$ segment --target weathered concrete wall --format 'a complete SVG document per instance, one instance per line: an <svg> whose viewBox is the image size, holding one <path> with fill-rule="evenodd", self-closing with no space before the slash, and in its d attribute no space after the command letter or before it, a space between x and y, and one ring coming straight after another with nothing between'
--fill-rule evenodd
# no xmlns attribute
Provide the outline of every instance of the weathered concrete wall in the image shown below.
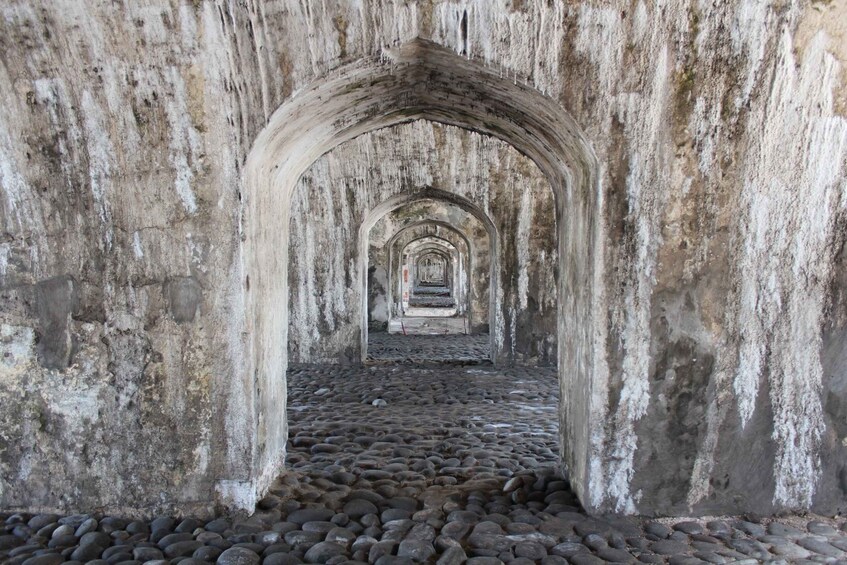
<svg viewBox="0 0 847 565"><path fill-rule="evenodd" d="M847 460L837 424L838 410L826 413L834 395L824 385L825 374L831 386L845 378L844 366L833 359L847 344L828 349L823 342L844 320L834 315L839 298L836 257L845 240L845 159L847 155L847 123L844 118L845 5L841 4L740 2L716 12L699 5L679 5L660 16L641 3L626 11L581 7L576 18L575 50L564 64L588 63L589 79L602 87L591 100L572 82L566 102L587 129L606 175L608 238L605 270L611 316L608 327L609 383L599 383L610 433L595 445L603 455L604 480L593 484L593 500L616 510L706 514L731 508L769 513L781 508L814 508L826 512L844 511L847 495L842 478ZM611 51L599 46L609 42L621 47Z"/></svg>
<svg viewBox="0 0 847 565"><path fill-rule="evenodd" d="M220 14L215 7L133 5L119 10L106 3L3 2L0 39L0 187L0 348L3 352L0 374L0 506L67 510L101 508L113 512L203 511L215 504L216 477L250 480L254 418L243 394L247 382L238 370L238 327L233 327L231 277L237 259L240 169L252 140L265 122L260 97L243 91L245 85L261 82L255 59L241 50L246 13Z"/></svg>
<svg viewBox="0 0 847 565"><path fill-rule="evenodd" d="M562 193L582 205L559 212L564 227L560 309L563 445L575 486L589 509L672 513L813 508L832 513L845 509L845 295L847 100L844 2L789 1L673 2L655 6L645 2L388 2L321 4L287 2L104 2L5 0L0 7L0 184L2 191L0 382L5 407L0 417L0 505L64 509L158 510L207 506L216 487L228 503L245 506L279 468L286 433L284 376L287 281L287 194L262 194L257 183L242 184L244 160L275 108L313 95L304 87L346 64L365 59L377 66L384 48L427 37L516 84L528 84L556 100L583 129L598 163L598 197L584 199L584 185ZM307 166L327 148L298 138L280 148L305 147L290 170ZM462 125L513 134L505 125L467 112ZM321 127L344 108L322 101ZM473 87L494 92L495 77L479 74ZM275 165L258 160L254 170L269 175ZM545 157L543 143L520 147ZM585 265L576 261L582 248L593 250ZM476 100L477 107L501 102L490 97Z"/></svg>

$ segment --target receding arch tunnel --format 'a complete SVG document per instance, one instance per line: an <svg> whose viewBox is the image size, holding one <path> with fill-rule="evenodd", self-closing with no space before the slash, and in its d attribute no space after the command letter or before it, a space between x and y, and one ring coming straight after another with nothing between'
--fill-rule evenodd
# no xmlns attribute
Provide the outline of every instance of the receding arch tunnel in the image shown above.
<svg viewBox="0 0 847 565"><path fill-rule="evenodd" d="M314 161L339 144L373 130L418 119L423 119L476 131L502 139L533 160L544 173L555 195L559 262L558 301L559 371L570 378L562 380L562 452L573 482L585 505L591 506L586 472L597 448L588 432L592 427L591 376L601 369L602 356L595 351L596 334L592 329L596 306L593 291L601 263L595 245L598 240L596 159L575 121L554 101L525 86L504 79L484 67L425 41L417 41L386 51L385 59L357 63L342 69L304 91L276 111L254 145L245 168L245 200L242 291L245 298L247 373L257 375L254 407L246 411L256 428L248 490L262 491L281 466L286 427L285 416L275 409L284 404L286 353L288 298L288 231L271 227L288 223L291 194L298 180ZM267 305L279 305L272 312Z"/></svg>
<svg viewBox="0 0 847 565"><path fill-rule="evenodd" d="M497 230L488 215L475 204L462 196L446 191L427 187L423 189L399 194L378 205L368 214L360 230L361 247L369 250L367 254L362 249L360 257L370 262L370 268L378 268L380 263L385 263L388 283L382 294L388 306L385 321L390 329L402 316L402 247L417 237L429 235L450 240L451 245L459 246L456 284L459 297L454 314L466 320L457 326L448 322L444 332L457 331L460 327L464 333L488 333L488 328L494 326L491 319L495 314L497 290L491 284L496 280L497 258ZM384 300L373 292L371 277L362 283L369 291L363 293L363 315L369 316L368 323L362 323L362 355L367 351L368 329L371 325L372 308L368 301ZM394 233L384 233L382 242L375 247L370 231L388 220ZM415 310L418 315L445 316L449 311ZM371 272L367 267L362 267L361 273ZM489 352L493 350L489 333ZM404 332L407 326L401 324Z"/></svg>
<svg viewBox="0 0 847 565"><path fill-rule="evenodd" d="M534 469L534 453L550 472L558 454L588 511L681 515L807 512L841 517L847 509L847 277L845 41L846 2L723 2L415 1L121 2L7 0L3 3L0 126L0 358L0 500L12 539L0 540L0 558L59 560L44 518L27 513L204 516L226 506L250 510L283 465L289 470L340 449L336 463L347 465L356 435L335 436L310 459L304 415L317 400L354 427L402 410L391 396L379 411L363 393L393 382L409 392L428 385L424 365L440 356L475 366L451 375L464 389L434 378L439 402L489 399L472 414L495 434L525 420L493 415L511 401L502 390L525 390L526 407L545 410L538 424L563 444L529 440L501 459L501 471ZM464 232L470 243L469 334L409 336L392 359L362 361L363 276L370 280L369 332L387 353L396 335L384 331L394 299L385 245L394 230L421 219L437 219ZM375 224L363 268L357 232L369 211L402 193L418 193L428 186L463 197L488 216L496 230L493 272L480 264L492 255L483 228L441 201L412 203ZM547 376L541 405L527 387L488 388L481 375L519 376L529 367ZM457 431L452 449L474 449L490 440ZM388 365L404 363L418 376L394 380ZM432 410L429 421L458 423L449 410ZM399 436L423 421L404 413ZM97 519L103 531L124 525ZM128 541L116 530L109 545Z"/></svg>
<svg viewBox="0 0 847 565"><path fill-rule="evenodd" d="M496 326L498 290L497 279L497 270L499 266L499 241L498 230L487 213L466 197L443 189L427 186L398 194L379 204L370 211L360 228L361 258L367 256L364 250L368 246L370 230L387 214L397 211L416 203L433 201L445 203L448 207L455 207L469 214L478 224L477 232L485 231L477 236L477 244L466 234L447 221L433 219L431 214L427 220L413 220L405 227L415 227L428 222L432 225L437 225L449 230L458 231L468 247L470 260L469 270L474 272L476 264L488 269L488 274L476 273L474 279L480 281L480 285L470 285L471 292L474 296L471 302L471 311L469 315L469 323L471 327L481 328L484 324L490 328ZM389 272L396 273L399 266L397 260L398 252L395 248L395 244L405 231L399 230L387 243ZM388 304L396 305L396 299L393 295L395 288L389 285L388 292ZM490 346L493 356L497 358L498 347L493 341L492 334ZM482 304L483 294L487 295L487 307ZM366 332L362 338L363 347L367 340ZM485 252L483 248L488 250L485 258L478 255Z"/></svg>

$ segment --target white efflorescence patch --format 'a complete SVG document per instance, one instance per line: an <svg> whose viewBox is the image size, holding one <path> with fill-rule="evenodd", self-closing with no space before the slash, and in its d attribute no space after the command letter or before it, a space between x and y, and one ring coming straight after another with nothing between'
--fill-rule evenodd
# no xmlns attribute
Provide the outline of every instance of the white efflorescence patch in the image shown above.
<svg viewBox="0 0 847 565"><path fill-rule="evenodd" d="M628 141L626 189L628 232L626 236L632 246L612 290L603 301L612 304L611 335L617 334L621 353L621 383L617 407L589 431L592 454L590 458L589 498L595 506L607 498L618 512L633 513L637 511L637 498L630 490L638 441L635 424L646 414L649 403L649 386L652 295L658 263L657 255L662 242L661 226L667 198L671 191L671 171L665 136L668 116L673 112L668 99L673 92L672 74L675 69L665 28L684 30L688 21L686 9L651 10L639 2L628 21L619 9L582 4L578 9L577 50L592 63L592 72L603 102L598 106L611 108L612 112L598 115L599 123L606 123L617 113L616 120L624 125L624 135ZM624 65L624 46L638 44L638 51L652 54L640 80L643 87L633 91L621 91L620 84L629 71ZM592 414L603 415L606 411L608 378L604 371L605 359L593 352L599 376L591 393ZM598 450L602 450L605 464L597 464ZM600 332L598 344L607 341Z"/></svg>
<svg viewBox="0 0 847 565"><path fill-rule="evenodd" d="M560 2L534 2L526 4L522 10L511 10L508 0L498 0L490 3L467 1L438 3L432 13L432 39L458 53L480 61L499 72L501 77L511 79L516 83L529 84L546 95L553 95L561 89L560 51L549 47L564 43L566 33L564 26L567 4Z"/></svg>
<svg viewBox="0 0 847 565"><path fill-rule="evenodd" d="M761 0L742 0L737 5L732 17L730 28L731 45L735 54L745 56L747 60L741 96L734 100L735 109L741 108L749 99L756 84L761 80L760 73L764 64L768 40L775 26L775 9L770 2Z"/></svg>
<svg viewBox="0 0 847 565"><path fill-rule="evenodd" d="M604 458L607 439L604 426L609 410L609 366L605 347L596 346L587 355L594 368L594 377L588 392L588 410L602 424L591 426L588 431L587 476L581 479L587 483L584 487L588 494L589 504L595 508L601 507L606 497L606 478L604 472ZM596 311L601 311L607 308L607 293L604 282L604 250L601 245L594 259L594 278L592 282L594 289L591 306ZM606 344L608 337L608 327L606 323L601 323L592 328L591 342L598 344ZM597 240L602 241L605 235L603 222L598 222L595 228ZM561 398L567 398L565 391L566 381L560 378ZM597 203L598 210L603 210L602 188ZM562 358L560 354L559 371L562 371ZM560 320L565 317L560 313ZM563 419L561 426L566 426Z"/></svg>
<svg viewBox="0 0 847 565"><path fill-rule="evenodd" d="M88 165L90 185L100 220L105 225L104 242L107 249L111 247L114 238L113 231L111 210L108 195L111 187L112 177L116 162L116 158L109 131L106 117L97 101L91 92L87 90L82 94L82 107L85 136L89 159Z"/></svg>
<svg viewBox="0 0 847 565"><path fill-rule="evenodd" d="M7 215L16 222L18 230L31 225L34 219L27 203L27 197L31 194L31 190L19 169L14 149L15 145L12 140L12 134L6 127L6 119L0 119L0 187L3 191ZM0 109L0 118L4 117Z"/></svg>
<svg viewBox="0 0 847 565"><path fill-rule="evenodd" d="M732 365L733 359L723 349L719 349L713 379L715 383L716 397L710 402L706 411L706 421L707 427L705 436L699 448L691 474L689 490L686 501L690 507L705 499L711 492L710 480L715 462L715 456L718 446L720 428L732 399L732 394L730 385L733 369Z"/></svg>
<svg viewBox="0 0 847 565"><path fill-rule="evenodd" d="M633 514L636 510L636 501L629 490L634 471L634 457L638 442L634 424L646 414L649 401L650 340L651 299L657 267L657 254L662 240L660 227L667 191L660 188L664 179L660 176L667 167L662 158L660 133L663 129L668 97L670 65L667 47L662 46L653 68L652 85L644 96L628 96L624 98L622 111L628 124L626 135L635 141L629 158L630 169L626 184L629 208L628 215L634 226L634 256L629 259L630 268L622 298L621 310L615 315L623 348L622 372L622 385L617 410L613 415L614 429L609 446L609 458L607 486L609 497L613 500L617 511Z"/></svg>
<svg viewBox="0 0 847 565"><path fill-rule="evenodd" d="M3 277L7 275L9 267L9 261L11 250L9 243L2 243L0 246L0 277Z"/></svg>
<svg viewBox="0 0 847 565"><path fill-rule="evenodd" d="M579 6L579 26L576 41L576 46L579 51L589 57L599 72L597 88L603 92L610 93L614 92L614 86L620 78L620 71L623 54L623 47L626 43L626 33L622 25L620 11L615 8L599 8L584 4Z"/></svg>
<svg viewBox="0 0 847 565"><path fill-rule="evenodd" d="M65 179L65 183L69 188L73 186L73 175L80 165L78 154L69 150L69 146L75 146L82 141L82 135L74 107L70 102L71 98L68 94L64 81L58 78L49 79L43 78L34 81L34 87L38 102L45 105L48 110L51 126L65 135L56 135L58 151L62 157L60 163Z"/></svg>
<svg viewBox="0 0 847 565"><path fill-rule="evenodd" d="M345 249L347 242L352 240L347 228L351 225L347 198L343 198L343 188L337 198L335 191L336 187L330 180L318 179L320 194L314 196L320 196L323 201L321 208L322 213L327 219L331 231L328 238L322 238L320 260L325 270L323 274L329 280L345 281L345 253L335 252L330 254L329 249ZM334 284L323 296L323 319L330 331L336 327L335 319L344 317L347 308L346 299L346 284ZM350 280L357 281L358 277L351 273Z"/></svg>
<svg viewBox="0 0 847 565"><path fill-rule="evenodd" d="M710 176L713 167L716 149L715 144L721 128L721 106L720 102L710 105L705 97L699 96L696 100L690 126L694 137L698 156L698 166L701 173L705 176Z"/></svg>
<svg viewBox="0 0 847 565"><path fill-rule="evenodd" d="M144 254L142 246L141 237L139 231L134 231L133 236L132 245L133 253L136 259L140 259L143 258Z"/></svg>
<svg viewBox="0 0 847 565"><path fill-rule="evenodd" d="M775 275L781 265L778 256L770 253L771 239L768 233L773 227L779 225L778 218L771 217L774 207L782 208L785 202L775 203L771 192L761 189L752 182L745 185L746 204L749 222L745 235L742 258L742 269L749 274L741 279L739 298L739 329L742 338L739 350L738 368L733 384L741 420L742 427L746 426L754 412L764 364L769 331L775 322L782 303L782 288L779 280ZM770 187L782 181L767 179L766 184ZM780 192L787 193L787 187L781 187Z"/></svg>
<svg viewBox="0 0 847 565"><path fill-rule="evenodd" d="M254 509L257 501L257 483L254 481L222 480L217 482L216 487L216 492L220 500L226 507L236 509Z"/></svg>
<svg viewBox="0 0 847 565"><path fill-rule="evenodd" d="M201 476L207 471L210 460L210 451L211 449L208 437L204 437L202 441L197 446L193 451L196 463L195 470L196 473Z"/></svg>
<svg viewBox="0 0 847 565"><path fill-rule="evenodd" d="M50 407L51 412L63 416L64 424L69 430L77 430L82 433L93 422L97 420L100 409L100 395L102 391L100 386L82 382L82 379L72 376L61 382L54 383L51 387L43 388L41 392Z"/></svg>
<svg viewBox="0 0 847 565"><path fill-rule="evenodd" d="M177 68L171 67L168 71L166 78L172 93L165 106L169 129L170 138L169 147L170 151L169 159L175 173L175 189L186 212L193 215L197 210L197 202L191 185L194 177L194 165L200 153L201 142L199 134L191 121L191 115L188 110L187 95L184 81Z"/></svg>
<svg viewBox="0 0 847 565"><path fill-rule="evenodd" d="M775 481L774 504L790 508L809 508L820 476L820 446L825 427L821 394L823 371L819 355L829 281L833 276L830 253L836 210L844 197L843 168L847 154L847 121L833 112L833 94L839 87L840 64L825 48L826 38L821 31L808 44L801 65L796 64L792 34L785 28L781 35L772 86L762 104L753 107L749 158L744 173L742 198L746 219L740 230L744 240L741 263L745 276L741 279L737 325L741 334L738 367L733 384L743 425L750 421L755 411L761 380L767 376L773 413L773 436L777 449L773 472Z"/></svg>
<svg viewBox="0 0 847 565"><path fill-rule="evenodd" d="M793 183L771 184L771 188L785 189L796 198L793 213L795 218L790 235L780 233L776 244L785 251L782 275L791 283L784 305L787 318L778 326L771 352L775 358L771 372L771 401L774 408L774 439L778 447L774 469L776 483L774 502L789 507L805 508L810 507L820 473L820 446L825 427L821 394L823 371L820 360L821 329L824 325L828 281L833 277L830 250L837 205L844 197L843 168L847 160L847 120L834 115L832 95L840 86L841 65L824 48L826 41L822 33L818 34L807 48L801 69L797 70L790 34L784 33L781 43L781 54L777 69L776 88L787 89L774 94L774 105L767 109L771 116L780 111L792 114L793 119L776 120L777 124L790 127L789 131L773 131L782 139L795 137L804 140L795 155ZM773 159L779 159L780 152L775 150Z"/></svg>
<svg viewBox="0 0 847 565"><path fill-rule="evenodd" d="M517 268L518 272L518 295L519 305L522 310L527 308L528 303L529 281L529 275L528 271L530 259L530 228L533 222L533 215L534 205L533 192L527 187L521 195L520 208L516 233Z"/></svg>
<svg viewBox="0 0 847 565"><path fill-rule="evenodd" d="M18 371L27 369L35 360L35 331L31 327L0 324L0 344L3 354L0 358L0 366L3 378L17 377Z"/></svg>
<svg viewBox="0 0 847 565"><path fill-rule="evenodd" d="M309 222L307 218L303 218L303 223L301 227L304 231L302 241L305 245L299 250L301 254L301 281L304 286L300 290L298 297L301 303L301 312L307 314L306 319L296 320L294 326L300 329L303 353L304 357L311 348L311 343L320 337L318 326L320 311L316 293L316 279L318 275L315 268L316 259L315 238L313 223Z"/></svg>

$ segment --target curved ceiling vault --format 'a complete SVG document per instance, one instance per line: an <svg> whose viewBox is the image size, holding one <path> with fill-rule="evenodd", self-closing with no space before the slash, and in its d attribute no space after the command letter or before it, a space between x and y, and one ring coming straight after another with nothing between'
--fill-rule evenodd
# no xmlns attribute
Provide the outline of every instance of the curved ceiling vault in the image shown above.
<svg viewBox="0 0 847 565"><path fill-rule="evenodd" d="M465 197L455 193L429 186L425 186L398 194L372 208L366 216L360 229L360 234L367 235L376 223L384 216L399 209L404 206L423 201L431 201L444 203L455 206L470 214L482 223L492 240L496 240L497 229L489 215L476 204Z"/></svg>
<svg viewBox="0 0 847 565"><path fill-rule="evenodd" d="M415 246L415 248L408 253L417 252L420 245L430 245L435 246L449 250L452 253L462 253L462 251L452 242L440 236L426 233L416 237L413 239L405 243L402 250L405 253L410 247Z"/></svg>
<svg viewBox="0 0 847 565"><path fill-rule="evenodd" d="M469 256L474 247L472 239L467 236L467 234L455 226L445 221L432 219L425 219L421 220L417 220L404 226L395 232L385 244L385 248L390 249L405 233L429 226L433 226L444 230L455 235L463 241L468 250ZM428 235L432 235L442 237L447 234L441 234L436 232Z"/></svg>

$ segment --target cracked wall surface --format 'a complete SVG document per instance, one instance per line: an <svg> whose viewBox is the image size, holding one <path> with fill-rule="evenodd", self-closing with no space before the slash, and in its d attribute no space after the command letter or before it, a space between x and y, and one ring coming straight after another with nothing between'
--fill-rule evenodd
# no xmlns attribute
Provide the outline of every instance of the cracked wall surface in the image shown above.
<svg viewBox="0 0 847 565"><path fill-rule="evenodd" d="M597 160L599 195L591 211L562 209L558 219L579 218L568 233L593 233L589 298L560 295L561 324L579 315L581 338L559 343L563 397L574 399L562 412L563 449L579 496L589 510L671 514L815 509L830 514L845 510L847 465L845 235L847 134L846 9L842 2L793 1L557 2L341 2L316 8L309 2L135 2L119 7L103 1L3 1L0 5L0 219L0 395L0 506L18 508L144 513L209 509L215 500L246 509L281 465L286 423L271 408L285 405L284 361L261 364L265 350L250 336L284 324L280 316L254 326L246 314L265 285L244 255L258 231L286 229L271 220L258 229L245 201L244 167L253 143L278 107L308 95L308 85L365 58L396 66L383 52L421 36L510 82L540 91L565 109L581 127ZM257 388L253 367L268 366L277 385ZM268 249L263 264L281 273L288 262ZM570 367L584 367L590 379L575 385ZM424 128L403 144L429 143Z"/></svg>

